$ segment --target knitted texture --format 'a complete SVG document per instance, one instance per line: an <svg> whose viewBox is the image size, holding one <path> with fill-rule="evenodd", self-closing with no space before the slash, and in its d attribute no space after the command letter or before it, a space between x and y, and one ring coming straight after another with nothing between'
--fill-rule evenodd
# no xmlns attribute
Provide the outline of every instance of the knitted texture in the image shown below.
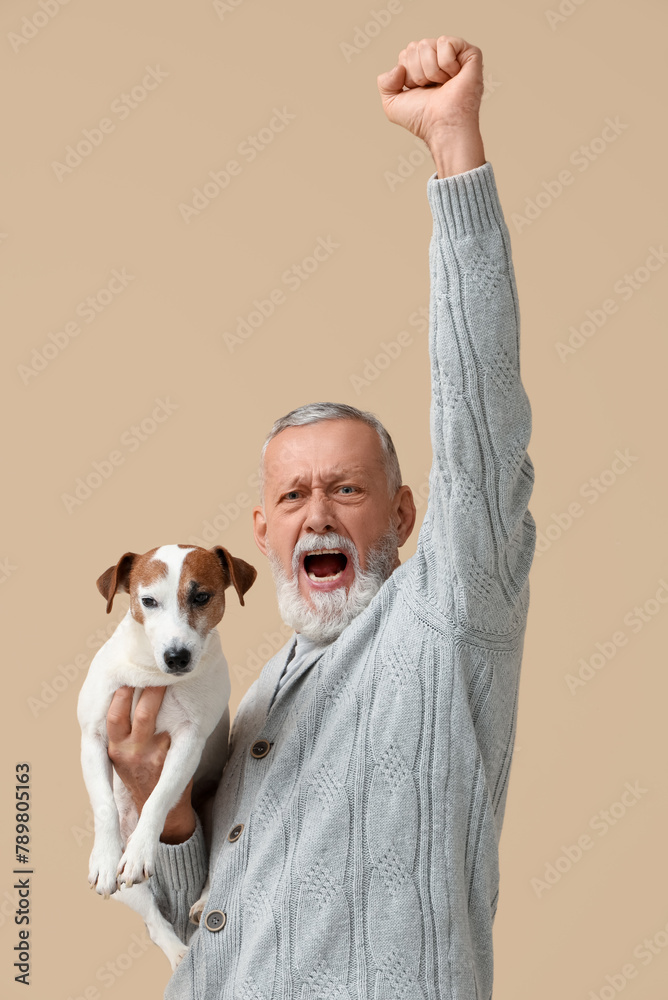
<svg viewBox="0 0 668 1000"><path fill-rule="evenodd" d="M201 823L186 844L160 847L157 871L150 883L164 913L191 948L167 985L167 1000L491 1000L493 974L493 925L499 894L498 843L502 828L515 735L519 677L529 602L529 572L535 548L535 523L528 508L534 477L528 451L532 412L520 378L518 303L508 234L490 162L476 169L426 183L434 225L429 250L431 286L429 349L432 375L431 434L433 450L429 502L415 554L396 570L370 603L316 661L307 660L277 689L294 637L268 662L241 702L230 735L230 753L215 800L211 891L207 908L225 911L226 925L218 933L187 923L188 908L198 897L208 866ZM249 752L258 739L270 742L270 752L258 759ZM245 824L240 838L229 843L227 833L238 823Z"/></svg>

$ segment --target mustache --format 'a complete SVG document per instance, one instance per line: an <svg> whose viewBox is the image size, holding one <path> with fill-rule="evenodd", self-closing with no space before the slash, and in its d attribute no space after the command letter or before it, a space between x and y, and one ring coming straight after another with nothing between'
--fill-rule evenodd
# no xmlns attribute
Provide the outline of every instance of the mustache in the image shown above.
<svg viewBox="0 0 668 1000"><path fill-rule="evenodd" d="M290 579L277 554L268 543L267 550L276 586L279 611L284 622L319 644L326 644L337 638L348 624L367 607L384 582L391 574L398 541L396 529L391 528L367 555L367 569L363 572L359 564L357 548L351 540L333 532L321 535L311 534L299 538L293 549L293 573ZM321 593L314 591L310 596L311 605L302 595L299 588L299 564L302 554L317 549L338 549L353 560L354 578L348 594L343 586L334 591Z"/></svg>

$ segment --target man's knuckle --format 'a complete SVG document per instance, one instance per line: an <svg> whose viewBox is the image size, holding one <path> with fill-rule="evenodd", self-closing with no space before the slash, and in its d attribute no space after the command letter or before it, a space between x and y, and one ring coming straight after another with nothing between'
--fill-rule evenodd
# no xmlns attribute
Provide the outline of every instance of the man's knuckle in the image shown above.
<svg viewBox="0 0 668 1000"><path fill-rule="evenodd" d="M137 707L134 716L133 723L142 726L146 725L151 722L153 717L151 712L144 708Z"/></svg>

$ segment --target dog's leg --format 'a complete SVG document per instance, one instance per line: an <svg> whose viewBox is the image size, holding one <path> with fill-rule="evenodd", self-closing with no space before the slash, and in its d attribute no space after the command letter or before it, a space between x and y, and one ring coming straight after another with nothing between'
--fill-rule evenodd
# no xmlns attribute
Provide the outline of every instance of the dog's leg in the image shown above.
<svg viewBox="0 0 668 1000"><path fill-rule="evenodd" d="M189 912L189 920L194 924L199 925L203 913L206 907L210 890L210 873L209 873L202 891L200 898L194 903Z"/></svg>
<svg viewBox="0 0 668 1000"><path fill-rule="evenodd" d="M211 851L215 791L200 802L198 810L203 830L209 858L209 867L205 884L200 897L192 906L189 913L190 922L199 925L202 914L206 907L210 890L211 870L213 862Z"/></svg>
<svg viewBox="0 0 668 1000"><path fill-rule="evenodd" d="M130 887L122 886L113 898L125 903L141 916L145 923L151 940L164 952L170 962L173 972L187 952L188 948L178 937L173 928L160 912L149 886L145 883Z"/></svg>
<svg viewBox="0 0 668 1000"><path fill-rule="evenodd" d="M143 807L137 825L128 842L118 865L118 884L132 885L143 880L153 874L157 847L168 813L177 803L196 769L206 740L186 730L174 736L166 757L159 780Z"/></svg>
<svg viewBox="0 0 668 1000"><path fill-rule="evenodd" d="M115 769L113 771L113 792L117 807L118 812L121 837L124 846L127 842L131 834L136 827L138 819L138 813L130 792L124 784Z"/></svg>
<svg viewBox="0 0 668 1000"><path fill-rule="evenodd" d="M123 849L118 812L112 789L112 765L107 752L107 747L98 731L82 732L81 761L84 779L93 811L95 836L93 849L90 857L88 882L98 893L107 899L117 888L117 865Z"/></svg>

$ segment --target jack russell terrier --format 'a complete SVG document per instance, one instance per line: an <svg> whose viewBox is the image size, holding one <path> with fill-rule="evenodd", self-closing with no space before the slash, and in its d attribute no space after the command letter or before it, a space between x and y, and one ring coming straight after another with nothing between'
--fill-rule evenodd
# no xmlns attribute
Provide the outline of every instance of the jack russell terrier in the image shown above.
<svg viewBox="0 0 668 1000"><path fill-rule="evenodd" d="M174 970L188 949L159 911L146 879L153 874L158 845L168 812L176 805L194 774L193 804L199 811L208 842L212 799L228 754L230 678L216 627L224 615L226 588L233 585L243 606L243 594L252 586L257 574L255 568L219 546L208 550L195 545L164 545L140 555L128 551L98 578L97 585L110 611L117 591L130 593L130 608L109 639L94 656L79 696L77 714L82 733L81 758L83 774L94 815L95 840L90 858L88 882L102 897L120 899L142 916L152 940L163 950ZM113 768L108 753L106 718L115 690L124 685L134 687L131 719L143 687L166 686L156 723L156 732L169 732L170 744L159 780L138 816L132 797ZM197 923L207 901L209 878L201 896L191 909L191 920Z"/></svg>

